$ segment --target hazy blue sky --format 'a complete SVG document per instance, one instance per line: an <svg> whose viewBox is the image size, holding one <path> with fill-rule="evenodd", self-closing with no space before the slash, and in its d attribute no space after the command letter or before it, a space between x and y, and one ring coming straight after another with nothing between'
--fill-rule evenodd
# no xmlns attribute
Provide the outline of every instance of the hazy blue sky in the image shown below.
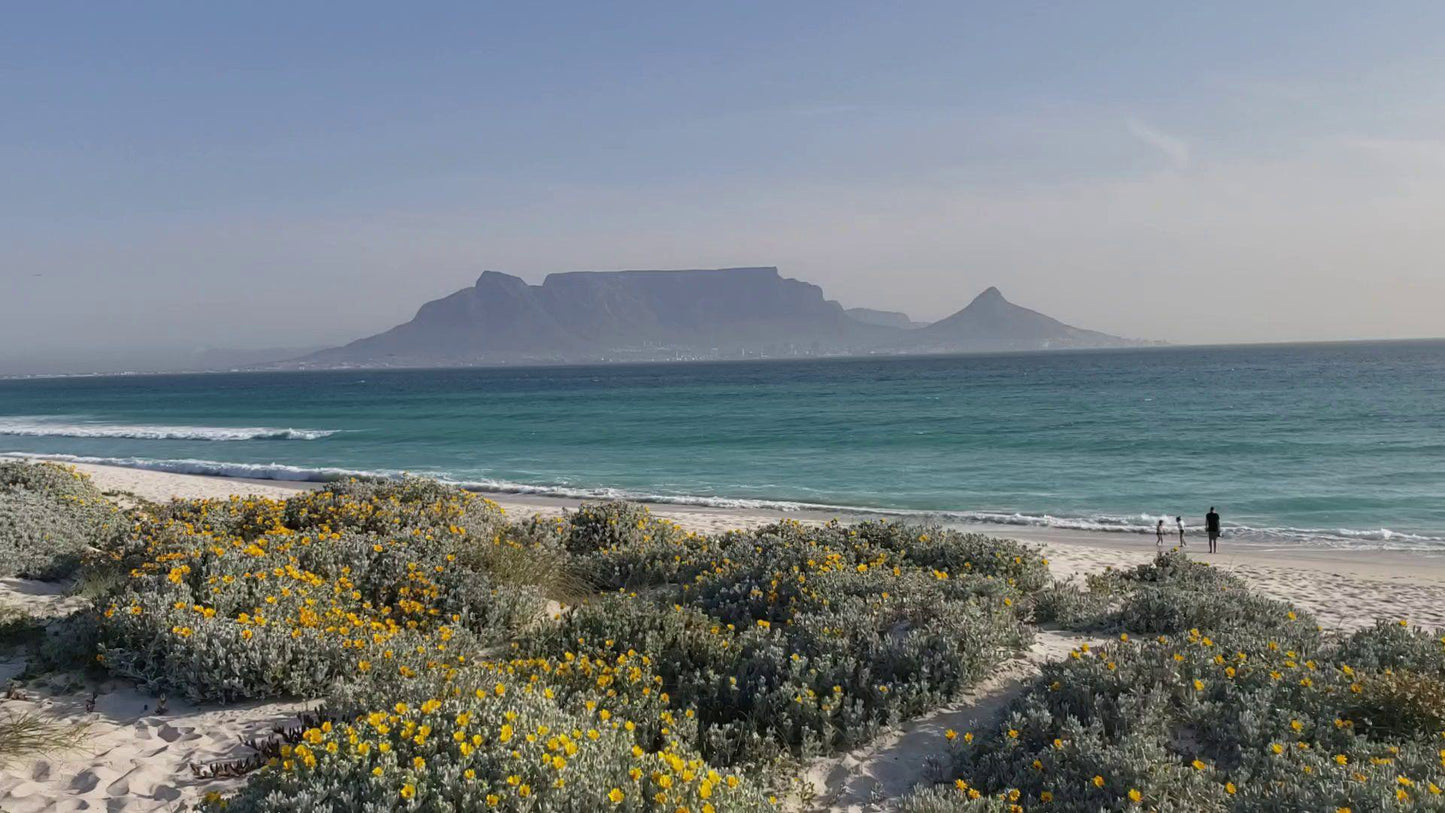
<svg viewBox="0 0 1445 813"><path fill-rule="evenodd" d="M689 3L34 3L9 6L0 39L0 360L162 348L293 346L343 341L406 320L420 303L468 284L486 267L537 279L555 270L770 265L819 284L844 304L903 309L918 318L941 318L993 283L1012 299L1085 327L1183 342L1445 335L1445 3Z"/></svg>

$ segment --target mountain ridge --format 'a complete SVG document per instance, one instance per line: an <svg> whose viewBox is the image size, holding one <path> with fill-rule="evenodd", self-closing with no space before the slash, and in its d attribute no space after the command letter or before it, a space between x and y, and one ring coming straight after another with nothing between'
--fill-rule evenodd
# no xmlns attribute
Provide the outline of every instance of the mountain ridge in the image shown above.
<svg viewBox="0 0 1445 813"><path fill-rule="evenodd" d="M775 266L752 266L720 269L581 271L551 273L537 285L498 271L484 270L472 286L423 304L412 319L383 332L300 358L288 367L424 367L505 364L614 362L926 353L1129 346L1141 343L1071 326L1008 301L992 286L955 314L925 327L901 313L864 308L845 309L813 283L782 276Z"/></svg>

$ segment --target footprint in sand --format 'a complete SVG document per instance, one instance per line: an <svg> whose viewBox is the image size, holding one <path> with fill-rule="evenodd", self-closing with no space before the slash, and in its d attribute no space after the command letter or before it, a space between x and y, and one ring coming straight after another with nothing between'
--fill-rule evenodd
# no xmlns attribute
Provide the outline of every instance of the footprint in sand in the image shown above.
<svg viewBox="0 0 1445 813"><path fill-rule="evenodd" d="M133 776L143 769L136 767L126 772L106 787L106 794L111 797L120 796L122 797L127 796L131 793L131 781Z"/></svg>
<svg viewBox="0 0 1445 813"><path fill-rule="evenodd" d="M84 794L88 794L95 790L103 780L102 776L98 773L96 769L87 769L76 775L69 784L69 789L75 793Z"/></svg>

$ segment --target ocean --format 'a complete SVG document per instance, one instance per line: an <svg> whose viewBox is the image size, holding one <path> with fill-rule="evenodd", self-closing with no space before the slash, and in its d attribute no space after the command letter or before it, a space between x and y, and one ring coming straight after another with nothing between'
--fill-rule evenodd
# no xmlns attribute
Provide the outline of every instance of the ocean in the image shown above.
<svg viewBox="0 0 1445 813"><path fill-rule="evenodd" d="M1182 516L1192 529L1217 505L1231 537L1268 543L1445 552L1445 341L1089 351L966 356L571 367L78 377L0 381L0 451L171 471L292 480L319 480L354 473L429 474L485 491L592 498L625 497L694 505L831 509L922 516L952 524L986 522L1150 534L1157 518Z"/></svg>

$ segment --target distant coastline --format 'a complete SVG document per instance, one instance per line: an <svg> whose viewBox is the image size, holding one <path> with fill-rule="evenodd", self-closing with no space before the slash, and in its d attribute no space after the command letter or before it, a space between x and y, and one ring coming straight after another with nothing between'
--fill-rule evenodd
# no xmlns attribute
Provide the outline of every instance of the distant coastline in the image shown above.
<svg viewBox="0 0 1445 813"><path fill-rule="evenodd" d="M607 368L635 366L663 366L697 364L743 364L780 362L872 360L963 357L1024 356L1043 354L1106 353L1157 350L1206 350L1246 348L1337 347L1380 345L1416 345L1445 344L1445 336L1396 338L1364 338L1258 342L1182 343L1155 341L1127 347L1035 349L968 351L941 353L876 353L749 358L650 360L526 362L499 362L442 366L345 366L310 368L291 366L259 365L235 368L166 368L54 373L0 373L0 381L178 376L203 376L226 375L376 371L504 369Z"/></svg>

